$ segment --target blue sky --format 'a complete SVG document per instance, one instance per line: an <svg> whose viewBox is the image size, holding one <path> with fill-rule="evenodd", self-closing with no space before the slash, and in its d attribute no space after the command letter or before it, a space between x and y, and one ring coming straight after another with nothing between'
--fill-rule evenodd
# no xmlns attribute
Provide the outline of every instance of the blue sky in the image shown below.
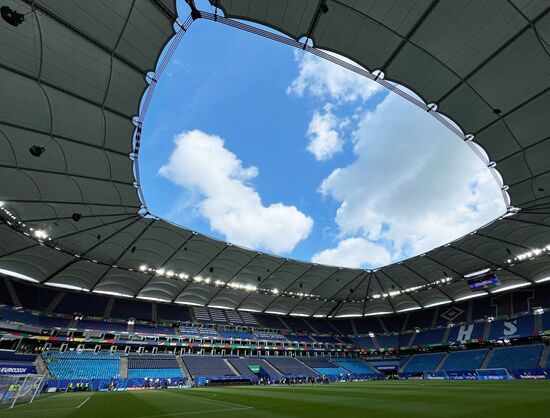
<svg viewBox="0 0 550 418"><path fill-rule="evenodd" d="M447 242L482 225L504 212L498 188L483 165L465 145L428 115L369 81L301 51L212 22L199 20L193 23L158 83L144 126L140 156L141 180L148 206L152 213L199 232L241 245L298 259L355 267L374 267L420 253Z"/></svg>

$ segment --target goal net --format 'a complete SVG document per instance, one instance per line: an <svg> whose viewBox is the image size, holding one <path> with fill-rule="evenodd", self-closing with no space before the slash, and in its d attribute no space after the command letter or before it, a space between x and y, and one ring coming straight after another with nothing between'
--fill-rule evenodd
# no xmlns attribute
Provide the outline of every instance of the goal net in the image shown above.
<svg viewBox="0 0 550 418"><path fill-rule="evenodd" d="M478 379L483 380L508 380L513 378L512 376L506 368L490 368L488 369L476 369L476 374Z"/></svg>
<svg viewBox="0 0 550 418"><path fill-rule="evenodd" d="M17 403L31 403L34 399L41 391L45 381L43 375L30 374L26 375L0 375L0 406L12 408Z"/></svg>

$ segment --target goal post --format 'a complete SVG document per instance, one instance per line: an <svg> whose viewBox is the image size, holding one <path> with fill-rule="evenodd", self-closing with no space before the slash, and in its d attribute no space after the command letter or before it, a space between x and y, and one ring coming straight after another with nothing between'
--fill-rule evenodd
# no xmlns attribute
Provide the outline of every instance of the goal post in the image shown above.
<svg viewBox="0 0 550 418"><path fill-rule="evenodd" d="M24 375L0 375L0 405L12 408L17 403L32 403L36 397L41 391L45 382L45 375L29 374Z"/></svg>
<svg viewBox="0 0 550 418"><path fill-rule="evenodd" d="M488 368L484 369L476 369L476 375L479 380L508 380L513 379L513 377L506 368Z"/></svg>

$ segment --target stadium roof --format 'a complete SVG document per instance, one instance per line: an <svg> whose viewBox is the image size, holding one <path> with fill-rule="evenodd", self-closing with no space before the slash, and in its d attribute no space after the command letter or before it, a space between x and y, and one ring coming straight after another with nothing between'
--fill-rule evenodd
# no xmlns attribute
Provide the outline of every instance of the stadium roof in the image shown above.
<svg viewBox="0 0 550 418"><path fill-rule="evenodd" d="M162 50L184 23L177 19L174 0L100 2L24 1L4 0L0 28L0 193L2 222L0 226L0 273L51 285L156 300L303 315L363 315L416 309L473 296L462 276L487 267L497 271L504 289L526 285L550 277L550 74L550 7L547 1L456 1L248 0L210 0L228 16L267 25L297 40L311 38L315 47L345 55L371 72L382 71L384 79L408 87L463 129L465 139L479 145L479 154L498 170L510 198L510 213L479 230L420 256L373 271L324 266L267 255L210 238L146 214L138 183L139 117L143 112ZM13 10L25 15L20 23Z"/></svg>

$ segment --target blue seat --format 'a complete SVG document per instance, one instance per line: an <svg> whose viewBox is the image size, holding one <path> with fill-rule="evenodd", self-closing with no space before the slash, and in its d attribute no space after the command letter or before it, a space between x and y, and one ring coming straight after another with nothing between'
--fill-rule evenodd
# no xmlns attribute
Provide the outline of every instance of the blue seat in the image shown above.
<svg viewBox="0 0 550 418"><path fill-rule="evenodd" d="M432 353L428 354L421 354L413 355L412 357L405 367L403 372L416 372L433 371L445 356L445 353Z"/></svg>
<svg viewBox="0 0 550 418"><path fill-rule="evenodd" d="M367 363L361 360L357 359L341 359L337 360L334 360L334 362L341 367L354 374L365 375L369 375L378 374L379 372Z"/></svg>
<svg viewBox="0 0 550 418"><path fill-rule="evenodd" d="M66 352L62 353L58 352L48 352L42 354L52 377L59 379L111 379L120 377L120 356L111 354L100 354L86 353Z"/></svg>
<svg viewBox="0 0 550 418"><path fill-rule="evenodd" d="M486 368L507 368L508 370L525 369L530 369L537 368L542 351L543 346L539 344L534 345L505 347L494 349L493 355Z"/></svg>
<svg viewBox="0 0 550 418"><path fill-rule="evenodd" d="M488 352L488 349L480 349L478 350L470 350L451 352L445 360L440 370L451 371L473 371L480 368Z"/></svg>

